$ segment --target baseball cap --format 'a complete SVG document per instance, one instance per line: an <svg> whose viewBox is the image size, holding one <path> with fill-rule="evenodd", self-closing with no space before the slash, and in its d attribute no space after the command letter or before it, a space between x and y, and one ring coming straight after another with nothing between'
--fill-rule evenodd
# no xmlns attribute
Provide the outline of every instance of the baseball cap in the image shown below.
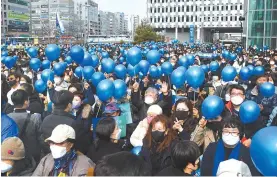
<svg viewBox="0 0 277 177"><path fill-rule="evenodd" d="M44 141L46 142L51 141L55 143L61 143L67 140L68 139L75 139L75 131L72 127L65 124L61 124L57 126L56 126L52 132L51 136Z"/></svg>
<svg viewBox="0 0 277 177"><path fill-rule="evenodd" d="M237 177L238 175L241 176L252 176L248 166L244 162L233 159L229 159L231 160L227 160L220 163L218 168L217 175L215 176L222 177Z"/></svg>
<svg viewBox="0 0 277 177"><path fill-rule="evenodd" d="M106 105L103 113L106 114L110 114L114 113L118 111L120 111L120 109L117 103L113 102L109 103Z"/></svg>
<svg viewBox="0 0 277 177"><path fill-rule="evenodd" d="M2 142L1 149L1 159L4 160L20 160L25 158L25 150L23 142L18 138L16 137L10 137L6 139Z"/></svg>

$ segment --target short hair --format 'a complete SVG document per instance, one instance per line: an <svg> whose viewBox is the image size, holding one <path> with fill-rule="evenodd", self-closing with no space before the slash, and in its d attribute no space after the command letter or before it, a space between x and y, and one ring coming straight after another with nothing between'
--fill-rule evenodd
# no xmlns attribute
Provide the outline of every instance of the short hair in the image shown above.
<svg viewBox="0 0 277 177"><path fill-rule="evenodd" d="M131 153L132 152L126 152L122 151L124 152L120 152L105 156L96 164L94 172L94 176L151 176L151 170L147 164L141 157Z"/></svg>
<svg viewBox="0 0 277 177"><path fill-rule="evenodd" d="M21 89L14 91L12 95L11 94L11 99L13 103L16 108L20 108L23 107L25 101L28 101L28 93L24 90L19 90Z"/></svg>
<svg viewBox="0 0 277 177"><path fill-rule="evenodd" d="M9 77L13 75L16 77L14 78L19 78L20 80L21 76L19 73L15 72L11 72L8 76Z"/></svg>
<svg viewBox="0 0 277 177"><path fill-rule="evenodd" d="M24 90L27 92L29 97L31 96L34 90L33 86L31 84L25 83L23 84L21 84L21 86L23 89Z"/></svg>
<svg viewBox="0 0 277 177"><path fill-rule="evenodd" d="M73 93L72 93L67 90L63 90L61 91L57 91L54 93L54 97L53 101L55 108L60 109L64 109L69 105L67 104L72 103L74 97Z"/></svg>
<svg viewBox="0 0 277 177"><path fill-rule="evenodd" d="M239 117L232 115L234 116L227 117L224 119L223 120L222 125L222 129L219 133L219 135L222 139L222 130L225 128L236 128L240 131L239 132L240 139L242 139L244 135L244 131L243 126L240 120L239 121Z"/></svg>
<svg viewBox="0 0 277 177"><path fill-rule="evenodd" d="M116 126L116 123L114 119L109 117L108 118L104 118L100 119L96 127L96 134L98 138L103 139L107 139L109 140L111 135L114 131Z"/></svg>
<svg viewBox="0 0 277 177"><path fill-rule="evenodd" d="M32 84L32 80L26 75L22 75L21 77L24 78L24 81L25 79L28 84Z"/></svg>
<svg viewBox="0 0 277 177"><path fill-rule="evenodd" d="M158 97L159 92L158 91L156 88L150 87L145 91L145 94L149 92L152 92L153 93Z"/></svg>
<svg viewBox="0 0 277 177"><path fill-rule="evenodd" d="M265 78L268 80L268 76L266 75L261 75L256 77L256 81L260 78L264 77Z"/></svg>
<svg viewBox="0 0 277 177"><path fill-rule="evenodd" d="M230 96L233 89L241 90L243 93L244 96L246 93L246 92L243 86L236 84L232 85L230 87Z"/></svg>
<svg viewBox="0 0 277 177"><path fill-rule="evenodd" d="M171 157L172 163L174 167L182 170L190 163L195 164L196 160L200 157L201 153L199 148L197 144L195 142L191 141L177 141L177 142L172 144L171 152Z"/></svg>

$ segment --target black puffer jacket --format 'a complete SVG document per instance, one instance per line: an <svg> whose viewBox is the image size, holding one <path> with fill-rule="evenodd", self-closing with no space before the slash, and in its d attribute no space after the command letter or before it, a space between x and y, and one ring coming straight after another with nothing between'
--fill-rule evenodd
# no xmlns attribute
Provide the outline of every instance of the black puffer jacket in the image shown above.
<svg viewBox="0 0 277 177"><path fill-rule="evenodd" d="M44 105L42 101L37 93L35 93L33 94L29 97L29 106L28 110L32 113L30 114L36 113L41 114L41 116L44 110Z"/></svg>

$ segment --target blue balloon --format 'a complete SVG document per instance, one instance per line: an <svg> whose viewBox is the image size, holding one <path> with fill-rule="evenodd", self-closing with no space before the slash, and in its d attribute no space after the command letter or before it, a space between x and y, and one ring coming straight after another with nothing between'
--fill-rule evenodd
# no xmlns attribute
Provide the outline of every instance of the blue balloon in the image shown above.
<svg viewBox="0 0 277 177"><path fill-rule="evenodd" d="M45 60L43 61L41 67L42 65L42 69L49 69L51 64L52 63L48 60Z"/></svg>
<svg viewBox="0 0 277 177"><path fill-rule="evenodd" d="M184 66L186 69L189 65L189 62L186 56L182 56L179 60L178 63L180 66Z"/></svg>
<svg viewBox="0 0 277 177"><path fill-rule="evenodd" d="M248 79L251 77L251 73L248 67L243 67L242 69L241 67L240 74L239 72L240 78L244 81L250 80Z"/></svg>
<svg viewBox="0 0 277 177"><path fill-rule="evenodd" d="M145 76L145 74L146 76L149 70L150 65L148 61L146 60L141 60L138 65L141 73Z"/></svg>
<svg viewBox="0 0 277 177"><path fill-rule="evenodd" d="M4 64L6 64L6 58L8 57L4 56L1 56L1 62Z"/></svg>
<svg viewBox="0 0 277 177"><path fill-rule="evenodd" d="M139 73L139 69L138 65L134 66L133 67L130 63L127 68L128 75L132 77L133 77Z"/></svg>
<svg viewBox="0 0 277 177"><path fill-rule="evenodd" d="M3 56L7 57L8 55L8 51L3 51L1 54L2 58Z"/></svg>
<svg viewBox="0 0 277 177"><path fill-rule="evenodd" d="M141 151L142 147L142 146L138 146L134 147L131 151L131 153L137 155L138 157Z"/></svg>
<svg viewBox="0 0 277 177"><path fill-rule="evenodd" d="M149 70L149 74L152 78L156 79L160 77L160 74L158 69L155 65L151 65Z"/></svg>
<svg viewBox="0 0 277 177"><path fill-rule="evenodd" d="M41 78L46 84L48 80L52 81L53 83L54 79L54 72L53 71L49 69L46 69L42 71L41 76Z"/></svg>
<svg viewBox="0 0 277 177"><path fill-rule="evenodd" d="M224 50L222 53L222 57L225 59L230 59L230 52L228 50Z"/></svg>
<svg viewBox="0 0 277 177"><path fill-rule="evenodd" d="M177 69L183 70L185 73L187 69L183 66L179 66Z"/></svg>
<svg viewBox="0 0 277 177"><path fill-rule="evenodd" d="M41 61L37 58L32 58L29 63L30 68L35 71L38 71L40 69L41 65Z"/></svg>
<svg viewBox="0 0 277 177"><path fill-rule="evenodd" d="M81 46L75 45L77 46L73 46L70 51L70 55L73 60L78 64L81 64L83 61L85 53L84 52L83 48Z"/></svg>
<svg viewBox="0 0 277 177"><path fill-rule="evenodd" d="M33 58L37 57L37 52L38 54L37 48L32 47L28 49L28 54L29 54L31 58Z"/></svg>
<svg viewBox="0 0 277 177"><path fill-rule="evenodd" d="M200 66L204 71L206 74L209 70L209 67L206 65L202 65Z"/></svg>
<svg viewBox="0 0 277 177"><path fill-rule="evenodd" d="M105 79L105 77L103 73L99 72L95 72L92 76L91 80L92 78L92 83L96 88L98 84L98 83L103 80Z"/></svg>
<svg viewBox="0 0 277 177"><path fill-rule="evenodd" d="M101 67L102 71L107 73L111 73L113 72L115 67L115 63L112 59L108 58L104 58L101 62Z"/></svg>
<svg viewBox="0 0 277 177"><path fill-rule="evenodd" d="M191 87L196 88L200 87L203 83L205 78L205 74L202 68L198 66L193 66L189 68L186 72L186 76L185 76L187 80L187 82Z"/></svg>
<svg viewBox="0 0 277 177"><path fill-rule="evenodd" d="M257 120L260 114L260 109L257 103L253 101L245 101L245 103L244 101L240 107L239 112L240 121L241 119L242 123L246 124L251 123Z"/></svg>
<svg viewBox="0 0 277 177"><path fill-rule="evenodd" d="M161 67L162 73L166 75L170 75L172 73L173 69L173 67L171 63L169 62L164 62Z"/></svg>
<svg viewBox="0 0 277 177"><path fill-rule="evenodd" d="M265 72L264 67L260 66L256 66L258 67L255 67L254 71L254 75L258 76L263 75L264 75Z"/></svg>
<svg viewBox="0 0 277 177"><path fill-rule="evenodd" d="M42 80L41 79L36 81L34 86L35 90L39 93L43 93L46 89L47 87L46 83Z"/></svg>
<svg viewBox="0 0 277 177"><path fill-rule="evenodd" d="M72 62L72 58L69 56L68 55L65 59L65 61L67 64L71 64Z"/></svg>
<svg viewBox="0 0 277 177"><path fill-rule="evenodd" d="M277 136L276 138L277 132L277 127L275 126L272 126L261 129L252 137L252 140L250 148L250 155L253 163L258 171L264 176L277 176L277 147Z"/></svg>
<svg viewBox="0 0 277 177"><path fill-rule="evenodd" d="M81 64L81 66L84 66L82 67L87 66L92 66L92 58L90 54L86 52L84 56L84 58Z"/></svg>
<svg viewBox="0 0 277 177"><path fill-rule="evenodd" d="M151 50L158 50L158 46L155 44L154 45L153 44L151 48L153 49Z"/></svg>
<svg viewBox="0 0 277 177"><path fill-rule="evenodd" d="M113 95L115 99L120 99L126 95L127 89L126 83L122 80L118 79L114 81L114 85L115 89L114 95Z"/></svg>
<svg viewBox="0 0 277 177"><path fill-rule="evenodd" d="M99 60L97 56L95 55L93 55L91 56L92 60L92 65L93 67L97 67L99 64Z"/></svg>
<svg viewBox="0 0 277 177"><path fill-rule="evenodd" d="M124 79L126 77L127 71L126 67L124 65L120 64L116 66L114 72L117 78Z"/></svg>
<svg viewBox="0 0 277 177"><path fill-rule="evenodd" d="M78 66L75 70L74 72L75 74L78 78L82 78L83 76L83 68L80 66Z"/></svg>
<svg viewBox="0 0 277 177"><path fill-rule="evenodd" d="M178 88L184 85L186 79L185 76L185 70L181 69L176 69L172 72L171 77L171 83L177 87Z"/></svg>
<svg viewBox="0 0 277 177"><path fill-rule="evenodd" d="M122 64L125 60L125 58L124 57L120 57L119 60L120 63Z"/></svg>
<svg viewBox="0 0 277 177"><path fill-rule="evenodd" d="M190 55L187 55L188 64L191 65L193 65L195 61L195 57L194 56L189 54Z"/></svg>
<svg viewBox="0 0 277 177"><path fill-rule="evenodd" d="M209 66L211 71L217 71L219 69L219 65L218 62L214 61L213 60L210 64L210 66Z"/></svg>
<svg viewBox="0 0 277 177"><path fill-rule="evenodd" d="M13 57L9 56L7 56L4 61L7 68L10 69L15 65L16 61Z"/></svg>
<svg viewBox="0 0 277 177"><path fill-rule="evenodd" d="M217 96L213 95L212 96L208 96L203 102L201 107L201 111L206 120L215 119L221 114L224 108L224 104L221 98Z"/></svg>
<svg viewBox="0 0 277 177"><path fill-rule="evenodd" d="M65 69L62 63L55 63L53 67L53 68L55 75L62 76L60 75L64 75L63 74L65 70Z"/></svg>
<svg viewBox="0 0 277 177"><path fill-rule="evenodd" d="M93 67L91 66L85 66L83 69L83 73L84 79L89 80L91 80L92 76L95 71Z"/></svg>
<svg viewBox="0 0 277 177"><path fill-rule="evenodd" d="M148 52L147 55L147 59L150 64L155 64L160 61L161 56L159 52L160 51L154 50L152 50Z"/></svg>
<svg viewBox="0 0 277 177"><path fill-rule="evenodd" d="M13 55L13 57L16 61L19 57L15 55L14 57Z"/></svg>
<svg viewBox="0 0 277 177"><path fill-rule="evenodd" d="M112 81L108 79L107 79L100 81L98 85L97 84L96 92L99 99L104 102L108 100L114 95L115 87Z"/></svg>
<svg viewBox="0 0 277 177"><path fill-rule="evenodd" d="M48 44L45 50L45 54L48 59L48 60L53 61L59 58L60 56L60 48L55 44Z"/></svg>
<svg viewBox="0 0 277 177"><path fill-rule="evenodd" d="M232 62L233 61L237 59L237 55L234 53L232 53L229 58Z"/></svg>
<svg viewBox="0 0 277 177"><path fill-rule="evenodd" d="M231 81L233 81L237 74L237 73L236 69L232 66L225 66L222 71L221 76L222 76L222 80L226 82Z"/></svg>
<svg viewBox="0 0 277 177"><path fill-rule="evenodd" d="M127 57L127 62L131 64L133 66L137 65L142 59L142 53L140 49L136 47L132 47L132 48L128 50Z"/></svg>
<svg viewBox="0 0 277 177"><path fill-rule="evenodd" d="M275 86L271 83L269 82L265 82L267 83L262 83L264 84L260 85L259 90L260 88L260 94L261 92L262 96L267 97L272 97L275 93Z"/></svg>
<svg viewBox="0 0 277 177"><path fill-rule="evenodd" d="M254 69L255 69L253 65L248 65L247 68L248 68L251 75L255 74L254 73Z"/></svg>
<svg viewBox="0 0 277 177"><path fill-rule="evenodd" d="M218 54L212 54L212 58L215 59L218 57Z"/></svg>
<svg viewBox="0 0 277 177"><path fill-rule="evenodd" d="M109 58L109 56L108 52L102 52L101 56L102 54L102 58Z"/></svg>

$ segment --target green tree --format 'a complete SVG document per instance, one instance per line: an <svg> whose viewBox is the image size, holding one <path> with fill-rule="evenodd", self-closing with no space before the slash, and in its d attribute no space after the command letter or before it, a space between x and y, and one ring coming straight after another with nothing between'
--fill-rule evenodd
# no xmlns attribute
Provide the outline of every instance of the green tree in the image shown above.
<svg viewBox="0 0 277 177"><path fill-rule="evenodd" d="M146 25L144 24L142 25L137 27L136 29L135 38L134 36L134 41L135 43L139 43L149 41L156 41L156 42L164 40L163 39L163 37L159 35L156 34L156 33L150 25Z"/></svg>

